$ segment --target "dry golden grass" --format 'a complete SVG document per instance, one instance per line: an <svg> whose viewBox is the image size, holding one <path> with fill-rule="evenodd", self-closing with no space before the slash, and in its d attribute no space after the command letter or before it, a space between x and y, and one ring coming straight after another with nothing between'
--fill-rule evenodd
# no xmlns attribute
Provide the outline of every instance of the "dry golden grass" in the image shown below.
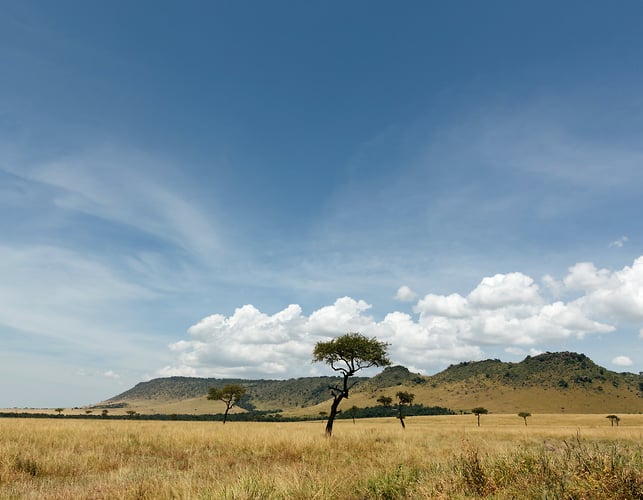
<svg viewBox="0 0 643 500"><path fill-rule="evenodd" d="M408 418L405 432L394 418L336 422L333 439L323 437L323 422L269 423L172 422L44 419L0 419L0 498L66 499L71 498L115 499L223 498L238 499L263 498L269 499L436 498L492 497L497 498L633 498L643 494L643 462L641 446L643 435L643 415L621 415L621 426L612 428L604 415L535 415L529 418L527 428L520 417L513 415L482 415L479 428L473 415Z"/></svg>

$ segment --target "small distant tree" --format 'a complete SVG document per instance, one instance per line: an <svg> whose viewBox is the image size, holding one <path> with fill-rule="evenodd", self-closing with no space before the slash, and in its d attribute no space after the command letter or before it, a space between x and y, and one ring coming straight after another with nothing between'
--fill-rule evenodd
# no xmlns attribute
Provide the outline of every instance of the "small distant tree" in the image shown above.
<svg viewBox="0 0 643 500"><path fill-rule="evenodd" d="M57 408L54 410L58 413L59 417L64 410L64 408Z"/></svg>
<svg viewBox="0 0 643 500"><path fill-rule="evenodd" d="M605 417L610 420L612 428L613 427L615 423L618 427L620 422L620 417L619 417L616 415L615 415L612 414Z"/></svg>
<svg viewBox="0 0 643 500"><path fill-rule="evenodd" d="M398 391L396 395L398 402L397 407L398 405L398 415L397 417L400 421L402 428L405 429L404 414L404 407L412 404L415 394L404 391Z"/></svg>
<svg viewBox="0 0 643 500"><path fill-rule="evenodd" d="M134 410L128 410L126 411L127 415L131 418L134 418L137 414L138 413Z"/></svg>
<svg viewBox="0 0 643 500"><path fill-rule="evenodd" d="M355 424L355 412L359 410L360 409L356 406L354 405L348 410L352 418L353 424Z"/></svg>
<svg viewBox="0 0 643 500"><path fill-rule="evenodd" d="M102 416L105 417L108 415L109 411L107 409L103 409L101 413Z"/></svg>
<svg viewBox="0 0 643 500"><path fill-rule="evenodd" d="M377 400L377 402L381 404L384 408L390 408L392 404L393 400L392 398L388 396L382 395Z"/></svg>
<svg viewBox="0 0 643 500"><path fill-rule="evenodd" d="M91 414L93 410L89 409L86 409L88 410L85 410L85 412L87 415Z"/></svg>
<svg viewBox="0 0 643 500"><path fill-rule="evenodd" d="M327 417L328 413L325 411L320 411L319 414L322 421Z"/></svg>
<svg viewBox="0 0 643 500"><path fill-rule="evenodd" d="M388 343L381 342L374 338L368 338L360 333L351 332L326 342L321 341L316 344L313 353L313 362L325 362L335 371L340 373L342 377L341 384L329 386L333 399L325 431L327 437L331 437L334 420L338 413L338 408L342 400L349 397L349 391L356 383L349 384L349 379L359 370L375 366L387 366L391 364L387 354Z"/></svg>
<svg viewBox="0 0 643 500"><path fill-rule="evenodd" d="M480 425L480 415L483 414L487 414L488 410L486 408L482 407L477 407L471 410L471 412L477 416L477 422L478 428Z"/></svg>
<svg viewBox="0 0 643 500"><path fill-rule="evenodd" d="M522 418L523 418L525 426L527 426L527 418L531 416L531 413L527 412L521 412L517 415Z"/></svg>
<svg viewBox="0 0 643 500"><path fill-rule="evenodd" d="M243 396L246 392L245 387L239 384L226 384L223 388L211 387L209 390L207 398L209 400L220 400L227 406L224 414L223 423L224 425L226 423L227 417L230 410Z"/></svg>

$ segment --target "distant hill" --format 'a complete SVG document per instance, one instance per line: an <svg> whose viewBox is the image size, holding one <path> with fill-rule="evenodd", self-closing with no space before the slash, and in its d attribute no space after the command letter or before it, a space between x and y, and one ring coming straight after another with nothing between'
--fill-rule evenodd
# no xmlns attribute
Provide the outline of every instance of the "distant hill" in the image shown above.
<svg viewBox="0 0 643 500"><path fill-rule="evenodd" d="M632 373L617 373L598 366L585 355L571 352L547 353L528 357L519 363L503 362L496 359L455 364L431 377L413 373L403 366L388 367L372 378L356 377L352 379L358 382L350 396L350 405L359 407L376 406L378 397L385 394L395 398L395 393L402 390L414 393L416 402L429 406L440 406L459 411L468 411L475 406L483 406L492 412L501 413L523 411L538 413L566 412L573 413L643 413L643 377ZM172 377L156 379L138 384L131 389L95 406L130 407L142 411L207 413L216 411L214 402L206 401L205 397L210 387L234 383L243 384L247 389L247 397L239 404L244 409L282 410L284 414L301 415L313 415L327 409L329 395L328 386L340 382L339 377L308 377L284 380L263 380Z"/></svg>
<svg viewBox="0 0 643 500"><path fill-rule="evenodd" d="M240 406L247 409L257 408L264 409L277 409L312 406L329 398L328 386L341 382L339 377L310 377L282 380L221 379L215 378L179 377L160 378L138 384L131 389L109 399L106 403L126 403L135 401L139 403L146 401L163 402L201 398L206 396L210 387L222 387L227 384L240 384L246 387L247 394ZM357 382L364 382L370 379L362 377L354 377Z"/></svg>
<svg viewBox="0 0 643 500"><path fill-rule="evenodd" d="M643 377L632 373L619 373L608 370L596 364L585 355L572 352L548 352L535 356L528 356L519 363L503 362L497 359L474 362L465 362L454 365L435 375L428 377L424 390L418 390L418 395L455 410L483 406L494 412L526 411L546 413L566 411L572 413L600 413L607 412L638 413L643 412Z"/></svg>

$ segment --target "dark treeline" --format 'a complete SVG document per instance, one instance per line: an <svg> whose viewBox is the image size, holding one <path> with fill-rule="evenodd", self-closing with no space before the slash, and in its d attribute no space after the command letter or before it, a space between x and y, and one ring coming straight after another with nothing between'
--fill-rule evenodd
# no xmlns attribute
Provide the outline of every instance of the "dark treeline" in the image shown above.
<svg viewBox="0 0 643 500"><path fill-rule="evenodd" d="M343 419L360 418L396 417L398 410L396 406L385 407L383 406L370 407L350 409L344 409L338 417ZM433 415L454 415L457 413L447 408L437 406L427 407L421 404L414 404L416 405L404 406L404 417L410 416Z"/></svg>
<svg viewBox="0 0 643 500"><path fill-rule="evenodd" d="M11 412L0 412L0 418L42 418L96 420L151 420L168 421L172 420L181 421L223 421L224 413L195 415L191 414L146 414L124 415L81 414L73 415L45 413ZM247 412L228 415L227 420L232 421L291 422L318 420L325 416L306 416L298 417L281 415L281 410L275 410L263 411L255 410ZM361 418L392 417L396 415L396 409L391 407L376 406L376 407L357 408L343 411L337 416L342 419ZM455 415L454 411L441 407L428 407L418 404L405 407L404 412L405 416L434 415Z"/></svg>

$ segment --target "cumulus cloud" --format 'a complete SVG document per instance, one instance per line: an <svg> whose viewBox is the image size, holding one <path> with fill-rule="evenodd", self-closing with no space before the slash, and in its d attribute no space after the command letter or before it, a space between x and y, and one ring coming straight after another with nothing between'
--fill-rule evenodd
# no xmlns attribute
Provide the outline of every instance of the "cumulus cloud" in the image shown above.
<svg viewBox="0 0 643 500"><path fill-rule="evenodd" d="M611 318L616 321L640 322L643 318L643 255L635 260L632 266L627 266L620 270L612 272L604 269L598 270L592 265L585 265L584 278L575 281L569 277L579 274L576 269L578 265L571 269L568 277L564 281L582 282L581 288L587 293L577 300L577 305L586 311L591 311L596 314Z"/></svg>
<svg viewBox="0 0 643 500"><path fill-rule="evenodd" d="M540 302L540 296L538 287L532 278L521 273L497 274L495 276L483 278L480 284L470 293L468 299L471 304L488 309L497 309L517 305L530 304Z"/></svg>
<svg viewBox="0 0 643 500"><path fill-rule="evenodd" d="M591 291L605 288L609 283L612 278L610 271L606 269L597 269L593 263L587 262L583 262L575 265L569 268L569 273L563 280L564 284L568 289L572 290Z"/></svg>
<svg viewBox="0 0 643 500"><path fill-rule="evenodd" d="M486 277L466 295L455 293L449 295L427 294L416 302L412 315L394 310L378 320L371 314L372 306L363 300L343 297L306 315L299 305L293 304L274 314L267 314L250 305L238 308L229 316L214 313L188 329L189 339L170 344L178 362L158 372L163 375L278 377L306 376L320 371L310 364L312 350L317 341L353 331L376 337L390 344L391 361L425 372L458 361L482 359L487 348L502 349L511 355L539 354L557 342L571 338L582 339L586 336L612 333L618 324L643 318L643 256L632 265L617 271L596 268L591 262L573 265L562 281L551 277L543 280L543 288L530 276L517 272ZM566 295L577 294L567 300L548 300L546 292L554 282ZM629 358L619 356L612 361L625 367L632 363Z"/></svg>
<svg viewBox="0 0 643 500"><path fill-rule="evenodd" d="M613 364L619 366L630 366L634 363L632 361L629 357L625 356L618 356L614 358L613 357L612 362Z"/></svg>
<svg viewBox="0 0 643 500"><path fill-rule="evenodd" d="M543 276L541 280L542 283L550 293L552 296L557 297L561 295L564 285L560 281L556 279L551 275L547 274L548 275Z"/></svg>
<svg viewBox="0 0 643 500"><path fill-rule="evenodd" d="M464 359L478 359L482 353L478 346L470 346L440 329L428 330L435 325L422 325L408 314L397 312L389 313L381 322L368 315L371 305L362 300L342 296L331 305L319 308L307 316L303 314L300 305L292 305L270 316L249 304L237 309L229 316L217 314L208 316L188 329L190 340L181 340L170 345L170 349L177 357L177 364L168 366L159 371L159 375L209 376L288 377L309 375L318 371L311 363L312 350L317 341L331 338L349 331L358 331L369 336L374 336L390 344L390 353L395 362L421 367L435 363L452 362Z"/></svg>
<svg viewBox="0 0 643 500"><path fill-rule="evenodd" d="M418 302L414 310L420 315L419 321L434 328L438 327L451 332L468 343L482 345L530 345L574 336L580 338L589 333L606 333L613 331L614 327L589 318L583 309L574 303L555 302L547 303L538 286L532 278L521 273L511 273L483 278L479 285L465 297L458 294L453 294L446 296L428 294Z"/></svg>
<svg viewBox="0 0 643 500"><path fill-rule="evenodd" d="M409 302L413 301L417 297L417 293L408 286L401 286L397 291L395 296L396 300L404 302Z"/></svg>
<svg viewBox="0 0 643 500"><path fill-rule="evenodd" d="M121 376L112 370L108 370L104 372L103 371L103 376L107 377L108 378L117 379L121 378L119 377Z"/></svg>
<svg viewBox="0 0 643 500"><path fill-rule="evenodd" d="M462 318L470 315L470 308L466 299L458 294L452 294L448 296L444 296L432 294L427 294L424 298L420 300L413 310L423 314L432 314L438 316L457 318Z"/></svg>

